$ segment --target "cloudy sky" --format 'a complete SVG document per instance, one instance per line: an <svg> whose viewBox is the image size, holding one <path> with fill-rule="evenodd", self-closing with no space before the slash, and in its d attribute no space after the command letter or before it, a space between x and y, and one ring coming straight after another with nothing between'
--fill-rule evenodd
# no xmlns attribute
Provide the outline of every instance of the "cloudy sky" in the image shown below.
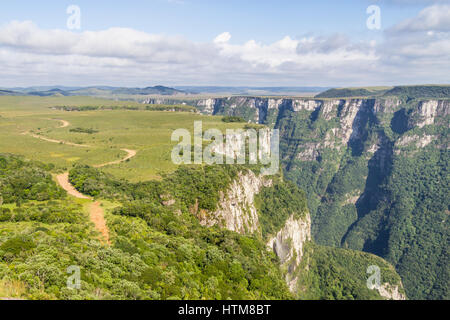
<svg viewBox="0 0 450 320"><path fill-rule="evenodd" d="M160 84L169 86L184 85L270 86L355 86L436 83L450 83L450 0L295 0L169 0L87 1L83 0L61 1L7 1L3 0L0 16L0 87L44 85L88 86L95 85L136 86L141 87ZM67 10L70 5L78 6L81 14L79 19ZM376 19L373 5L379 6L381 20ZM80 29L72 29L80 21Z"/></svg>

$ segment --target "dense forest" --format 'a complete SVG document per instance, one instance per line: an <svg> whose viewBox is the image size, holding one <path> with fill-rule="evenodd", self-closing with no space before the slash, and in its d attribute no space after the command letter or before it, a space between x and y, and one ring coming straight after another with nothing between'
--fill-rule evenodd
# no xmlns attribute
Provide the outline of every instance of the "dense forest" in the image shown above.
<svg viewBox="0 0 450 320"><path fill-rule="evenodd" d="M381 299L378 293L365 287L366 265L377 264L386 269L382 280L398 284L401 278L381 259L361 253L317 246L311 243L307 261L311 266L302 266L302 291L296 294L290 292L284 279L284 274L277 256L267 247L265 238L279 229L290 214L295 213L300 217L307 212L305 195L294 185L274 176L274 184L259 195L259 203L262 233L244 235L218 228L201 226L191 209L194 204L204 210L216 210L220 192L225 189L240 171L252 169L236 166L180 167L175 173L167 175L162 181L133 184L87 166L77 165L70 171L70 179L77 189L98 199L110 200L104 204L109 208L107 218L112 240L111 247L99 241L98 234L89 221L83 201L66 198L65 194L52 180L50 171L52 167L36 162L30 162L11 155L0 155L3 204L0 215L0 295L32 299L292 299L301 297L311 299ZM81 268L81 290L71 290L66 287L67 269L70 265ZM357 266L345 274L341 274L348 264L348 255ZM17 175L25 168L29 174Z"/></svg>
<svg viewBox="0 0 450 320"><path fill-rule="evenodd" d="M427 116L421 99L400 98L398 105L393 105L393 100L375 99L363 100L351 128L353 133L347 144L340 145L340 140L330 140L330 132L337 132L348 115L338 108L336 117L326 119L321 109L314 112L284 110L278 119L277 126L282 132L281 150L286 177L305 190L313 219L313 235L318 244L347 248L373 253L386 259L395 266L402 278L409 297L419 299L446 299L450 298L448 260L449 234L448 215L450 207L449 189L450 179L448 172L450 153L448 149L449 123L445 102L430 102L429 106L435 105L436 111L436 118L425 120ZM409 97L422 88L406 87L403 91ZM387 112L374 112L375 108L383 108L387 104L396 108ZM299 158L299 154L310 154L311 156ZM435 90L446 90L446 86Z"/></svg>
<svg viewBox="0 0 450 320"><path fill-rule="evenodd" d="M56 200L39 199L35 202L33 197L19 197L24 191L20 188L10 206L2 208L0 228L0 275L4 287L13 286L24 297L35 299L48 298L73 299L286 299L292 298L278 268L276 256L259 239L216 228L203 228L195 217L183 211L179 216L163 206L162 200L152 196L158 186L150 184L137 191L136 198L129 197L129 190L136 190L137 186L128 186L123 182L115 184L114 198L123 199L123 204L114 210L107 222L115 239L112 247L106 247L99 242L81 204L63 199ZM46 184L61 199L64 192L56 186L45 166L37 163L27 163L28 170L42 170L40 178L28 175L1 183L19 186L29 184ZM66 289L66 269L72 265L80 266L82 273L82 289L77 291ZM24 161L16 157L1 155L2 176L15 175L17 166ZM182 173L175 180L168 182L177 184L188 177ZM206 200L200 204L206 208L210 205ZM207 186L208 173L199 177L204 178ZM82 169L74 169L73 176ZM106 194L101 190L97 190L98 194ZM186 196L187 204L192 197Z"/></svg>

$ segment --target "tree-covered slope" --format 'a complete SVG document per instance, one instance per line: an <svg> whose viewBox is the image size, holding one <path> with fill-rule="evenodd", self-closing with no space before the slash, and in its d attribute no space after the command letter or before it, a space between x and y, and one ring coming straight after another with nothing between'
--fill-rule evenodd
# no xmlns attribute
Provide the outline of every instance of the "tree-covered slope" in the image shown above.
<svg viewBox="0 0 450 320"><path fill-rule="evenodd" d="M448 100L420 99L379 98L327 101L316 101L317 109L296 111L288 107L279 115L276 127L280 128L282 137L281 148L286 176L306 191L308 202L313 218L313 235L318 244L361 250L377 254L395 265L403 280L409 297L421 299L444 299L449 297L448 248L449 177L448 173L449 151L449 121L450 105Z"/></svg>
<svg viewBox="0 0 450 320"><path fill-rule="evenodd" d="M223 200L223 192L249 168L239 166L180 167L176 172L165 177L163 181L144 184L131 184L124 181L117 181L110 176L88 166L77 166L71 172L71 181L79 190L95 196L100 196L112 199L121 199L123 205L114 211L116 215L142 218L150 227L168 235L176 235L186 238L194 238L196 243L201 240L197 236L203 234L213 235L217 227L209 228L200 227L197 220L198 213L203 211L208 217L218 206L219 202ZM382 280L391 284L403 293L400 277L388 263L382 259L365 253L335 248L328 248L311 244L305 254L309 257L295 272L305 281L313 281L306 291L295 289L292 297L315 299L382 299L378 292L367 288L367 268L372 265L378 265L386 271ZM304 193L291 183L275 176L270 178L271 184L262 188L255 200L259 218L258 232L245 232L241 235L221 229L220 233L226 237L222 240L230 246L230 240L225 238L234 237L246 239L246 243L251 240L256 247L246 249L246 255L258 248L267 248L267 240L281 230L290 216L299 219L305 219L305 214L309 216ZM315 269L319 263L325 269L335 271L326 279L321 279L321 272ZM274 259L270 268L276 274L273 268L280 268L280 260ZM355 268L345 271L348 261L352 260ZM251 203L247 203L243 211L244 216L249 209ZM251 278L258 284L261 280L258 275ZM281 268L280 279L288 271ZM335 287L335 281L339 281L341 287ZM243 263L237 256L237 264ZM235 206L243 205L236 200ZM297 288L304 287L305 283Z"/></svg>
<svg viewBox="0 0 450 320"><path fill-rule="evenodd" d="M112 200L120 199L119 206L108 215L107 219L113 241L112 247L101 244L81 204L72 200L17 202L1 208L0 223L0 291L12 296L35 299L263 299L288 299L292 297L283 279L274 254L268 250L265 244L256 238L217 228L203 228L196 218L182 205L179 212L165 206L158 185L132 186L123 181L111 183L115 191L113 197L104 194ZM214 184L209 184L212 174L193 170L189 175L182 171L167 185L177 185L175 192L197 182L205 182L202 187L217 188ZM81 290L71 290L67 288L66 281L68 276L66 271L69 266L78 266L81 270ZM15 171L12 164L23 161L12 156L2 156L1 159L12 175ZM105 178L99 174L91 177L81 184ZM233 172L217 170L213 173L231 177ZM75 174L93 173L87 168L80 168ZM191 196L186 194L183 203L190 204ZM209 204L207 200L200 203L202 207L208 208ZM138 191L129 198L128 190ZM57 189L56 185L50 180L48 184ZM43 179L50 174L43 170ZM34 169L32 164L28 163L29 169ZM26 183L34 184L33 180Z"/></svg>
<svg viewBox="0 0 450 320"><path fill-rule="evenodd" d="M379 292L367 289L365 283L367 266L375 263L381 266L389 265L381 259L375 261L367 254L322 247L310 244L304 255L308 257L297 272L303 276L302 283L308 284L308 291L290 291L285 280L286 271L281 267L279 258L267 245L267 239L276 234L291 214L300 219L305 219L307 212L305 195L294 185L284 182L281 176L271 178L272 184L264 187L257 200L258 214L261 219L260 233L238 233L217 226L207 227L200 223L197 213L215 211L224 193L245 172L250 172L247 168L231 166L199 167L183 167L159 181L135 184L120 180L87 166L77 166L70 172L70 179L77 189L101 200L107 212L106 218L111 240L111 246L99 241L98 233L89 220L86 208L88 201L66 198L64 193L51 178L50 167L36 162L30 162L11 155L0 155L3 187L0 191L5 201L0 207L0 297L32 299L292 299L300 297L314 299L381 299ZM76 266L81 272L81 289L74 290L67 288L68 268ZM401 289L400 277L392 270L383 275L384 280ZM353 262L360 267L344 273L349 253ZM333 277L337 278L340 285L336 287Z"/></svg>
<svg viewBox="0 0 450 320"><path fill-rule="evenodd" d="M387 259L396 266L402 277L410 298L441 299L449 297L448 246L449 178L448 174L450 93L448 85L422 85L418 86L400 86L392 88L347 88L330 90L315 98L285 98L231 97L196 101L191 103L203 113L241 117L248 121L280 129L281 133L280 147L285 177L294 182L306 193L312 217L313 238L320 244L337 247L346 247L374 253Z"/></svg>

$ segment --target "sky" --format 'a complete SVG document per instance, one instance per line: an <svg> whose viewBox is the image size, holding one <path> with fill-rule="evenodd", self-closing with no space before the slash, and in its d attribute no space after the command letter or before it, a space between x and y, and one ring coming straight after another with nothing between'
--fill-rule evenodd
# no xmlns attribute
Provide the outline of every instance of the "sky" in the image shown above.
<svg viewBox="0 0 450 320"><path fill-rule="evenodd" d="M324 86L328 87L450 83L450 0L318 0L312 1L288 0L168 0L88 1L82 0L60 1L7 1L3 0L0 18L0 87L47 85L84 86L103 85L142 87L155 85L178 86ZM76 11L67 10L75 5Z"/></svg>

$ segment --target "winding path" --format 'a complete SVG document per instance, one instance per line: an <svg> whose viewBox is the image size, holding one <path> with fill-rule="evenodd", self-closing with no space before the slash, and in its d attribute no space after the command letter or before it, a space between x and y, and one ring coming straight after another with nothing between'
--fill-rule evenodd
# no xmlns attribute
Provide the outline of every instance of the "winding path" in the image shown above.
<svg viewBox="0 0 450 320"><path fill-rule="evenodd" d="M136 150L124 149L120 149L128 154L127 155L127 156L122 159L115 161L110 162L103 164L98 165L94 165L95 168L101 168L106 166L119 164L128 160L136 156L137 152Z"/></svg>
<svg viewBox="0 0 450 320"><path fill-rule="evenodd" d="M62 123L60 127L60 128L64 128L70 126L70 123L69 122L65 120L61 120L57 119L57 121L60 121Z"/></svg>
<svg viewBox="0 0 450 320"><path fill-rule="evenodd" d="M88 145L78 144L61 140L59 140L47 138L46 137L31 133L32 132L24 132L23 135L28 135L34 138L42 140L48 142L54 143L61 144L78 147L85 148L89 148L92 147Z"/></svg>
<svg viewBox="0 0 450 320"><path fill-rule="evenodd" d="M109 231L104 216L104 211L99 201L94 201L94 199L79 192L75 188L69 181L69 171L56 176L58 184L70 195L79 199L87 199L93 201L89 207L90 220L94 223L95 227L101 234L104 241L110 246L110 240ZM47 138L30 132L24 132L23 134L45 141L53 143L63 144L76 147L89 148L92 146L79 144ZM127 156L119 160L93 166L99 168L122 163L136 156L137 152L136 150L126 149L120 149L127 153ZM70 126L69 122L65 120L58 120L63 124L58 128L64 128Z"/></svg>

